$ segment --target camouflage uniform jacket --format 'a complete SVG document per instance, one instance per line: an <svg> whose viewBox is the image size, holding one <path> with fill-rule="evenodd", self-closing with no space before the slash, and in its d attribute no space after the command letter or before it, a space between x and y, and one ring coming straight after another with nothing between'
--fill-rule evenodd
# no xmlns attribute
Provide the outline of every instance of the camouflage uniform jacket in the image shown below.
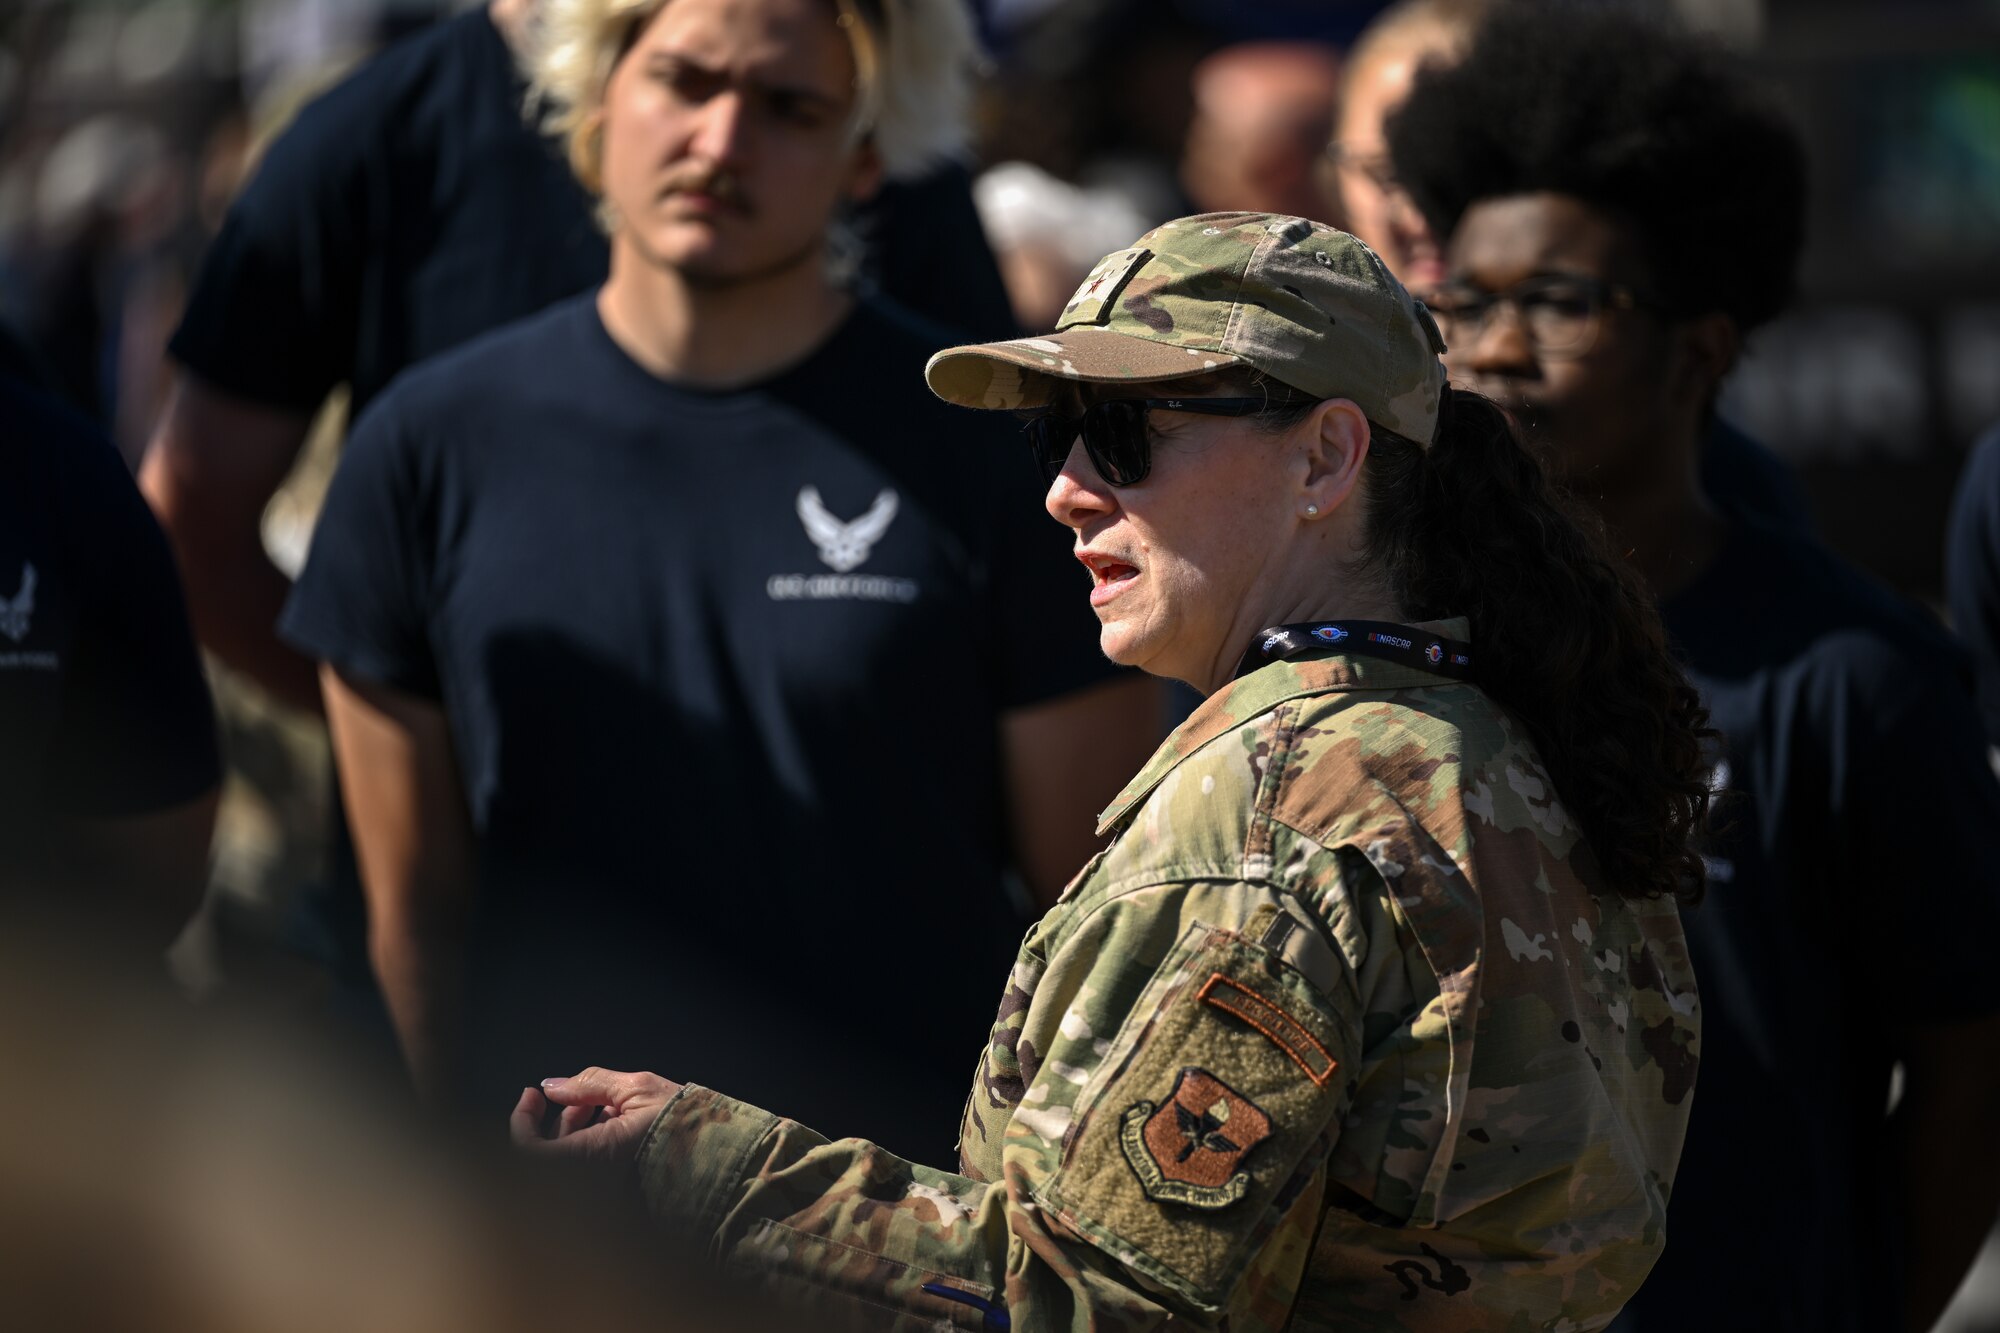
<svg viewBox="0 0 2000 1333"><path fill-rule="evenodd" d="M1267 664L1208 698L1102 816L1116 836L1022 943L964 1115L958 1173L912 1165L859 1140L828 1141L797 1124L691 1084L662 1112L641 1149L641 1171L655 1212L765 1290L881 1327L1150 1328L1406 1330L1583 1330L1605 1326L1656 1260L1697 1061L1696 993L1674 904L1594 894L1579 870L1588 853L1519 728L1474 687L1377 659L1333 655ZM885 1011L847 1040L896 1040ZM1435 631L1463 638L1464 621L1443 621Z"/></svg>

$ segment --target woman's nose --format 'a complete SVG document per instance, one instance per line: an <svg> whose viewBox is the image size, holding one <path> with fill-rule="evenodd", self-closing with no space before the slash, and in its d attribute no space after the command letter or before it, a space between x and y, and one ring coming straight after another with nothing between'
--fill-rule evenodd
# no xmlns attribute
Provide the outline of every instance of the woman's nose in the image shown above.
<svg viewBox="0 0 2000 1333"><path fill-rule="evenodd" d="M1115 492L1102 479L1091 462L1079 436L1072 444L1062 469L1051 483L1045 497L1045 507L1052 517L1067 526L1077 529L1117 508Z"/></svg>

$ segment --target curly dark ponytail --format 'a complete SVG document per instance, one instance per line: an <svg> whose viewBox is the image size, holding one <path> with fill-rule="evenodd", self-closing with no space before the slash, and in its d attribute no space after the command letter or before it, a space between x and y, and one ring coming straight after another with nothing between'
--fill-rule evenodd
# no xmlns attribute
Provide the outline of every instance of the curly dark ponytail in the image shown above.
<svg viewBox="0 0 2000 1333"><path fill-rule="evenodd" d="M1483 689L1525 727L1565 804L1577 820L1609 884L1624 895L1699 897L1704 873L1691 841L1707 815L1708 795L1703 749L1707 716L1696 692L1670 657L1650 592L1608 548L1596 520L1578 517L1559 500L1500 408L1476 393L1447 388L1436 442L1428 449L1376 426L1366 467L1370 550L1363 565L1391 588L1406 613L1418 619L1468 616Z"/></svg>

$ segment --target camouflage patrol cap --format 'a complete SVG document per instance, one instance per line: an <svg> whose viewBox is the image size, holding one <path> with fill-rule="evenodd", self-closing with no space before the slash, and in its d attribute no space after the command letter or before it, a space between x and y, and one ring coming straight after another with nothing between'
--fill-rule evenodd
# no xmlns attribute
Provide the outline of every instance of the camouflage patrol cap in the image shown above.
<svg viewBox="0 0 2000 1333"><path fill-rule="evenodd" d="M1093 382L1172 380L1240 363L1318 398L1349 397L1375 423L1424 445L1433 440L1446 373L1439 359L1445 345L1427 309L1408 293L1367 246L1346 232L1302 218L1254 213L1211 213L1169 221L1097 263L1048 335L946 349L931 357L925 373L931 389L947 401L974 408L1010 409L1042 406L1062 380Z"/></svg>

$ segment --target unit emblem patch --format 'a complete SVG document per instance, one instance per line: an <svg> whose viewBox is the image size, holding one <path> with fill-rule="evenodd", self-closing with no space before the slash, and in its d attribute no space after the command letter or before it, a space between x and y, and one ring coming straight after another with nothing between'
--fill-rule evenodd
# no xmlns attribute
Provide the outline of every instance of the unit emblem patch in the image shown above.
<svg viewBox="0 0 2000 1333"><path fill-rule="evenodd" d="M1245 1157L1273 1132L1269 1117L1251 1101L1204 1070L1188 1066L1180 1071L1171 1094L1163 1104L1143 1099L1126 1110L1121 1119L1120 1145L1147 1198L1205 1209L1220 1209L1242 1198L1250 1185L1249 1173L1239 1168Z"/></svg>

